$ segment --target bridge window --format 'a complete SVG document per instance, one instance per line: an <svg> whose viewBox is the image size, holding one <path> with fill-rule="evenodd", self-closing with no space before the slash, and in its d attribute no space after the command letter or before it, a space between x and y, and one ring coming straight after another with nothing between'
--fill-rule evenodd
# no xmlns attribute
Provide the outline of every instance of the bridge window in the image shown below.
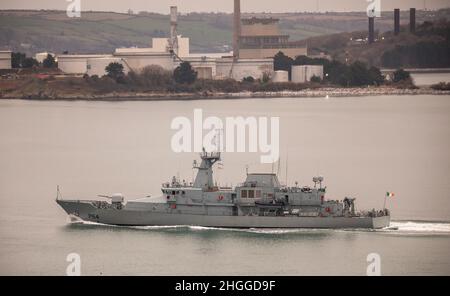
<svg viewBox="0 0 450 296"><path fill-rule="evenodd" d="M255 193L254 190L248 190L248 198L254 198L255 197L254 194Z"/></svg>
<svg viewBox="0 0 450 296"><path fill-rule="evenodd" d="M261 198L261 190L256 190L255 193L255 198Z"/></svg>
<svg viewBox="0 0 450 296"><path fill-rule="evenodd" d="M241 193L241 198L247 198L247 190L242 190Z"/></svg>

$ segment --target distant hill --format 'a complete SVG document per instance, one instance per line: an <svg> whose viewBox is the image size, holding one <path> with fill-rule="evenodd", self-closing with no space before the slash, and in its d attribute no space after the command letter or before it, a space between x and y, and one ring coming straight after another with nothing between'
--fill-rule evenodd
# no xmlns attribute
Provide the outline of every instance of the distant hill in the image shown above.
<svg viewBox="0 0 450 296"><path fill-rule="evenodd" d="M152 37L164 37L169 35L169 19L167 15L151 13L127 14L108 12L83 12L81 18L68 18L64 11L34 11L2 10L0 14L0 48L9 48L29 54L45 51L60 53L66 51L73 53L108 53L119 47L129 47L133 46L144 47L149 46ZM327 35L337 33L367 30L367 17L363 11L353 13L320 13L244 14L243 17L261 16L279 18L283 33L291 35L291 40L303 40L310 37ZM232 15L221 13L192 13L185 15L181 15L179 22L179 33L191 38L191 52L220 52L230 50L232 31ZM450 9L435 11L417 11L417 24L427 20L450 19ZM393 12L384 12L382 18L376 19L376 27L381 33L392 29L393 19ZM408 12L402 12L401 18L403 23L407 23L409 18Z"/></svg>
<svg viewBox="0 0 450 296"><path fill-rule="evenodd" d="M392 31L378 32L376 40L374 44L368 44L366 40L367 35L367 31L359 31L312 37L300 42L308 45L310 54L324 53L341 62L351 63L358 60L374 66L386 68L446 68L450 67L450 21L442 19L437 21L431 22L417 23L415 34L409 33L409 26L402 26L399 36L395 36Z"/></svg>

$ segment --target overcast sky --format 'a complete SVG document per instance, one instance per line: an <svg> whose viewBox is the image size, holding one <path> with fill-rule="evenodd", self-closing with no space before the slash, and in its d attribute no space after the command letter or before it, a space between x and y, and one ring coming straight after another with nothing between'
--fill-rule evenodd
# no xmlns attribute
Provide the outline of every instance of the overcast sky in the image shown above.
<svg viewBox="0 0 450 296"><path fill-rule="evenodd" d="M178 5L180 14L193 11L200 12L232 12L233 6L233 0L125 0L81 0L82 10L111 11L124 12L131 8L134 12L143 11L149 11L167 14L170 5ZM320 11L365 11L368 3L366 0L242 0L242 12L284 12L317 11L317 6ZM65 10L70 0L0 0L0 9L52 9ZM411 7L432 9L436 9L444 7L450 7L450 0L381 0L382 10L390 10L397 7L403 9L407 9Z"/></svg>

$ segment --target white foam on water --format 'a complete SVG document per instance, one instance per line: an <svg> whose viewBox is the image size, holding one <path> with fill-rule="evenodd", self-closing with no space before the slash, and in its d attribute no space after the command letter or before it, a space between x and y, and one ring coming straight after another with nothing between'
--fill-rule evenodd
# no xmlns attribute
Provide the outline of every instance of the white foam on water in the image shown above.
<svg viewBox="0 0 450 296"><path fill-rule="evenodd" d="M169 229L182 228L186 228L190 226L182 225L165 225L145 226L125 226L109 224L105 224L96 222L86 221L79 219L77 220L72 220L71 219L70 224L78 225L79 224L84 225L88 225L106 227L125 228L143 230L152 230Z"/></svg>
<svg viewBox="0 0 450 296"><path fill-rule="evenodd" d="M159 226L120 226L122 227L126 227L135 229L146 230L153 230L166 229L170 229L183 228L187 226L179 225L161 225Z"/></svg>
<svg viewBox="0 0 450 296"><path fill-rule="evenodd" d="M251 228L244 231L248 232L260 234L283 234L304 233L310 233L315 232L326 231L326 229L320 229L300 228L288 228L290 229L282 228L274 228L276 229L270 228Z"/></svg>
<svg viewBox="0 0 450 296"><path fill-rule="evenodd" d="M440 222L430 222L408 221L391 221L389 228L384 230L391 231L403 232L416 233L431 233L436 234L440 233L445 234L450 234L450 223ZM391 228L395 230L391 230Z"/></svg>
<svg viewBox="0 0 450 296"><path fill-rule="evenodd" d="M322 229L289 228L291 229L275 228L233 228L211 227L200 226L184 225L171 225L149 226L124 226L114 225L88 221L84 221L78 218L79 219L71 219L70 224L77 225L86 225L106 227L125 228L141 230L153 230L176 229L181 229L185 228L194 231L216 231L239 232L261 234L283 234L305 232L319 231Z"/></svg>
<svg viewBox="0 0 450 296"><path fill-rule="evenodd" d="M86 221L76 219L70 220L71 224L78 224L108 227L131 228L129 229L146 230L185 229L193 231L216 231L239 232L247 233L276 235L281 234L306 233L325 231L328 229L285 228L232 228L210 227L199 226L179 225L144 226L119 226ZM337 229L333 231L343 231L348 232L354 231L358 232L362 231L375 232L404 233L431 234L450 234L450 223L442 222L430 222L408 221L391 221L390 226L385 228L376 230L370 229Z"/></svg>
<svg viewBox="0 0 450 296"><path fill-rule="evenodd" d="M189 229L192 230L196 231L215 230L233 232L255 233L262 234L277 234L290 233L302 231L307 230L305 229L285 229L263 228L229 228L215 227L193 226L188 226Z"/></svg>
<svg viewBox="0 0 450 296"><path fill-rule="evenodd" d="M290 229L284 228L231 228L215 227L193 226L184 226L191 230L196 231L210 231L215 230L219 231L236 232L250 233L261 234L287 234L291 233L310 232L320 231L324 229L317 229L295 228L288 228Z"/></svg>

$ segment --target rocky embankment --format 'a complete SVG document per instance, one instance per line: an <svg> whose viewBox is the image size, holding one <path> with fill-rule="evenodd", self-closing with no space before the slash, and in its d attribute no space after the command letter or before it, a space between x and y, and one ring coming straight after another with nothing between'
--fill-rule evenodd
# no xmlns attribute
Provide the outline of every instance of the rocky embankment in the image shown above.
<svg viewBox="0 0 450 296"><path fill-rule="evenodd" d="M272 98L289 97L293 98L338 97L378 96L385 95L450 95L450 91L446 91L434 90L430 88L404 89L384 87L371 87L367 88L329 88L307 89L299 91L254 92L236 92L232 93L218 92L182 93L152 92L143 93L127 92L115 92L103 94L75 93L57 93L53 92L49 93L45 92L29 93L8 92L0 94L0 98L5 99L53 100L108 100L112 101L123 100L188 100L215 99L263 98Z"/></svg>

